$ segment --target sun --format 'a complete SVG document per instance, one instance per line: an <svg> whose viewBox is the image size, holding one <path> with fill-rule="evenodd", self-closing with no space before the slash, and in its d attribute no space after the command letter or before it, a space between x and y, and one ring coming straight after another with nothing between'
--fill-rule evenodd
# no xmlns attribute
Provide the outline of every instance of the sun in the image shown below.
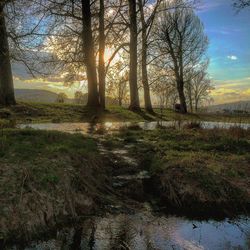
<svg viewBox="0 0 250 250"><path fill-rule="evenodd" d="M118 62L119 61L123 61L123 59L119 52L115 54L114 58L113 55L115 51L115 48L107 47L106 46L104 57L105 64L108 64L112 58L112 62L110 63L114 64Z"/></svg>

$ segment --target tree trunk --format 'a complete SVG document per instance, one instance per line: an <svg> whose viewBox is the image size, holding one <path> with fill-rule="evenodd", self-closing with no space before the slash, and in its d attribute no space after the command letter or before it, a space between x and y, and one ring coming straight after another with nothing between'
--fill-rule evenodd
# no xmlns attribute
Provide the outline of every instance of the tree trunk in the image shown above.
<svg viewBox="0 0 250 250"><path fill-rule="evenodd" d="M129 4L130 27L130 63L129 68L130 66L129 75L130 96L130 104L129 109L135 111L140 111L140 107L138 90L137 81L137 27L136 6L136 0L128 0Z"/></svg>
<svg viewBox="0 0 250 250"><path fill-rule="evenodd" d="M189 104L189 109L192 114L193 112L193 105L192 94L191 85L190 84L192 83L188 82L187 81L188 86L187 87L188 94Z"/></svg>
<svg viewBox="0 0 250 250"><path fill-rule="evenodd" d="M104 0L100 0L100 4L99 21L99 63L98 68L99 84L100 104L102 109L105 109L105 84L106 86L105 79L105 63L104 59L105 49L105 40L104 13Z"/></svg>
<svg viewBox="0 0 250 250"><path fill-rule="evenodd" d="M3 3L0 3L0 105L5 105L3 106L11 105L15 105L16 103L14 94L14 90L12 72L10 60L9 49L5 20L4 11L4 7Z"/></svg>
<svg viewBox="0 0 250 250"><path fill-rule="evenodd" d="M184 92L184 85L183 81L179 81L178 84L178 88L177 86L180 101L181 109L181 113L187 113L187 109L186 100Z"/></svg>
<svg viewBox="0 0 250 250"><path fill-rule="evenodd" d="M120 97L118 101L119 103L118 104L121 108L122 104L122 99Z"/></svg>
<svg viewBox="0 0 250 250"><path fill-rule="evenodd" d="M90 4L90 0L83 0L81 1L82 5L82 16L83 32L82 37L83 35L83 49L85 57L85 63L87 75L88 85L88 99L87 106L92 107L98 107L100 106L99 101L99 97L97 87L97 81L96 62L94 48L93 38L91 26L91 15Z"/></svg>
<svg viewBox="0 0 250 250"><path fill-rule="evenodd" d="M195 111L197 114L198 110L198 99L195 99Z"/></svg>
<svg viewBox="0 0 250 250"><path fill-rule="evenodd" d="M142 34L142 55L141 59L142 75L142 82L144 93L144 100L145 108L147 111L152 113L153 111L150 94L150 90L148 81L147 62L147 24L145 23L145 19L142 1L140 0L139 1L139 7L141 16Z"/></svg>

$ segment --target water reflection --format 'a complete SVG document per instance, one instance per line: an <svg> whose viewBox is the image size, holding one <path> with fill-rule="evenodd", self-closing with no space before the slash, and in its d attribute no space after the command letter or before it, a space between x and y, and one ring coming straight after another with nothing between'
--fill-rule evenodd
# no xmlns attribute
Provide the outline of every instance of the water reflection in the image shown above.
<svg viewBox="0 0 250 250"><path fill-rule="evenodd" d="M159 127L159 126L164 127L175 127L180 128L184 126L190 122L188 121L184 121L180 123L173 121L162 121L160 122L141 122L137 123L125 122L117 122L95 123L51 123L23 124L19 125L19 128L29 128L45 130L53 130L72 133L76 133L77 132L85 134L95 134L93 133L101 134L113 132L117 131L123 128L128 128L132 126L137 126L144 130L153 130ZM208 122L204 121L200 123L201 127L206 129L221 128L229 129L230 127L234 127L236 126L245 129L250 129L250 124L240 123L236 123L214 122Z"/></svg>
<svg viewBox="0 0 250 250"><path fill-rule="evenodd" d="M51 249L55 250L63 249L78 250L82 249L101 250L123 250L121 249L150 250L180 249L193 250L210 249L214 250L219 249L249 249L250 245L250 221L242 218L234 222L226 220L222 222L210 221L190 221L186 219L178 217L172 217L154 216L150 213L139 213L132 215L127 215L123 214L117 215L110 215L104 218L97 217L86 220L79 227L64 229L57 232L57 237L46 242L33 242L30 246L25 248L25 250Z"/></svg>

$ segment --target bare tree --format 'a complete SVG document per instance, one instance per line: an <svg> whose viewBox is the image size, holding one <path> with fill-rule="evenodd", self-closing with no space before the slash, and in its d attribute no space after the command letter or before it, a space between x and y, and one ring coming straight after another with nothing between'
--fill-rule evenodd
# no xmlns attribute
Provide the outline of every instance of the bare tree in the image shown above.
<svg viewBox="0 0 250 250"><path fill-rule="evenodd" d="M192 85L194 96L194 102L195 112L197 112L199 107L204 101L208 100L209 95L210 91L214 88L212 88L210 79L205 76L207 75L203 72L199 72L201 73L197 75L193 81Z"/></svg>
<svg viewBox="0 0 250 250"><path fill-rule="evenodd" d="M105 108L105 64L104 56L105 54L105 22L104 17L105 11L104 0L99 0L99 6L100 4L99 11L99 62L98 69L99 83L100 103L101 106L104 110Z"/></svg>
<svg viewBox="0 0 250 250"><path fill-rule="evenodd" d="M47 35L47 46L46 50L50 50L50 55L43 61L44 69L48 68L48 73L52 74L55 72L49 72L51 68L58 71L58 74L63 75L68 86L77 81L88 81L88 100L94 99L95 105L88 106L99 106L97 99L103 109L105 108L106 75L111 64L117 53L129 44L124 42L124 34L127 28L127 24L125 24L120 21L122 18L121 9L126 9L127 4L123 5L121 0L113 2L114 1L93 0L89 1L89 8L85 8L82 4L87 4L86 1L79 0L71 1L43 0L42 11L46 13L50 22L52 22L50 31ZM108 49L113 52L109 59L105 58L105 53ZM97 89L99 83L99 94ZM85 20L88 15L89 20ZM88 24L88 29L86 26L86 21ZM98 57L98 66L96 62Z"/></svg>
<svg viewBox="0 0 250 250"><path fill-rule="evenodd" d="M76 91L74 95L74 100L76 104L85 104L85 98L86 100L85 96L82 91Z"/></svg>
<svg viewBox="0 0 250 250"><path fill-rule="evenodd" d="M239 10L250 7L250 0L234 0L233 4L235 8L237 8Z"/></svg>
<svg viewBox="0 0 250 250"><path fill-rule="evenodd" d="M130 52L129 50L130 56L129 75L130 95L130 104L129 109L135 111L139 111L140 109L139 97L137 79L137 59L138 61L137 52L137 38L138 34L137 27L137 15L136 4L136 0L128 0L129 6L129 16L130 24L129 22L130 34Z"/></svg>
<svg viewBox="0 0 250 250"><path fill-rule="evenodd" d="M94 30L96 30L97 22L93 12L95 7L95 1L87 0L64 0L60 1L56 0L36 0L34 12L38 13L45 16L46 21L44 25L45 30L39 33L36 33L36 37L40 43L37 47L40 53L40 57L39 59L40 65L37 70L43 77L60 76L64 77L66 82L69 84L81 80L87 82L88 96L87 106L95 108L100 106L98 88L98 84L96 60L95 37Z"/></svg>
<svg viewBox="0 0 250 250"><path fill-rule="evenodd" d="M83 28L82 32L83 42L83 49L85 57L85 62L88 81L88 99L87 106L94 107L99 107L99 99L97 87L97 81L96 62L94 50L94 44L93 39L92 28L91 15L92 17L90 6L90 0L81 0L82 6L82 22Z"/></svg>
<svg viewBox="0 0 250 250"><path fill-rule="evenodd" d="M159 6L160 6L161 0L157 0L154 4L154 6L152 2L150 2L142 0L138 0L138 4L140 13L141 33L141 66L142 82L144 93L144 99L145 109L149 112L153 112L153 110L151 100L149 83L147 66L148 60L147 61L148 53L149 37L154 20Z"/></svg>
<svg viewBox="0 0 250 250"><path fill-rule="evenodd" d="M1 0L0 3L0 104L3 105L12 105L16 104L14 93L13 79L10 59L10 55L8 39L6 24L6 19L5 21L6 15L5 10L7 2L9 1L5 1Z"/></svg>
<svg viewBox="0 0 250 250"><path fill-rule="evenodd" d="M31 16L30 13L33 8L33 4L35 0L29 0L31 1L23 0L1 0L0 3L0 104L5 105L11 105L16 103L14 95L13 77L12 74L11 62L16 62L24 64L29 72L32 73L31 69L34 62L31 59L31 55L35 54L33 49L34 49L36 45L36 41L34 38L34 34L38 32L40 25L43 21L43 15L37 16Z"/></svg>
<svg viewBox="0 0 250 250"><path fill-rule="evenodd" d="M181 112L186 114L187 110L186 98L184 93L185 77L189 71L196 67L202 60L208 44L208 40L204 32L203 25L190 6L186 7L179 7L180 5L186 3L182 0L176 0L168 3L164 3L163 7L166 11L161 12L157 20L155 33L156 37L156 45L159 50L162 57L165 57L166 67L169 67L174 73L176 82L176 86L179 96L181 107Z"/></svg>
<svg viewBox="0 0 250 250"><path fill-rule="evenodd" d="M117 54L127 46L129 45L124 36L125 34L127 35L128 22L124 18L123 11L127 10L127 5L122 0L116 1L109 1L99 0L99 13L98 11L99 21L98 36L99 48L98 52L99 54L98 72L99 80L99 85L100 103L102 108L105 109L105 102L106 80L106 76L108 72L109 68ZM107 51L111 53L110 57L105 59L105 52Z"/></svg>
<svg viewBox="0 0 250 250"><path fill-rule="evenodd" d="M119 61L113 65L112 66L109 71L107 77L107 91L108 97L109 97L117 102L119 106L121 106L129 101L128 76L128 68L126 64L124 67L124 63L120 61Z"/></svg>
<svg viewBox="0 0 250 250"><path fill-rule="evenodd" d="M65 103L66 99L67 99L67 95L64 93L62 92L58 94L56 101L58 103Z"/></svg>

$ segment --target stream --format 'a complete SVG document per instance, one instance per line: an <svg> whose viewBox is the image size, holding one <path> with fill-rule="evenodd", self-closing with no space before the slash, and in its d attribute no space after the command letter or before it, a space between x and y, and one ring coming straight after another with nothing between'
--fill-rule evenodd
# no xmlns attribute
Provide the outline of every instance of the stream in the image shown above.
<svg viewBox="0 0 250 250"><path fill-rule="evenodd" d="M187 218L170 215L164 215L156 213L152 211L149 204L145 203L142 209L133 213L120 213L119 211L114 214L108 214L102 217L94 216L83 221L75 226L68 227L60 229L47 240L34 241L28 245L20 247L15 246L9 249L16 250L59 250L63 249L76 250L80 249L101 250L117 249L154 250L163 250L167 249L182 250L195 250L208 249L215 250L223 249L227 250L232 249L242 249L246 250L250 249L250 217L241 217L231 220L227 218L220 221L212 220L191 220ZM107 122L102 124L80 123L57 123L23 124L18 126L21 128L29 128L47 130L53 130L71 133L76 133L91 134L100 131L110 132L117 131L122 128L136 125L145 130L152 130L157 128L160 123L154 122L127 123L113 122L115 123ZM217 128L229 128L233 126L238 126L246 129L250 129L250 124L243 124L212 122L202 122L201 126L208 129ZM141 172L133 175L123 175L114 177L116 186L122 185L131 179L143 179L148 177L146 172ZM127 154L126 147L120 151L115 151L114 154L119 155L120 159L131 165L136 164ZM162 122L160 125L164 127L183 126L174 122ZM105 154L105 150L100 143L100 151Z"/></svg>

